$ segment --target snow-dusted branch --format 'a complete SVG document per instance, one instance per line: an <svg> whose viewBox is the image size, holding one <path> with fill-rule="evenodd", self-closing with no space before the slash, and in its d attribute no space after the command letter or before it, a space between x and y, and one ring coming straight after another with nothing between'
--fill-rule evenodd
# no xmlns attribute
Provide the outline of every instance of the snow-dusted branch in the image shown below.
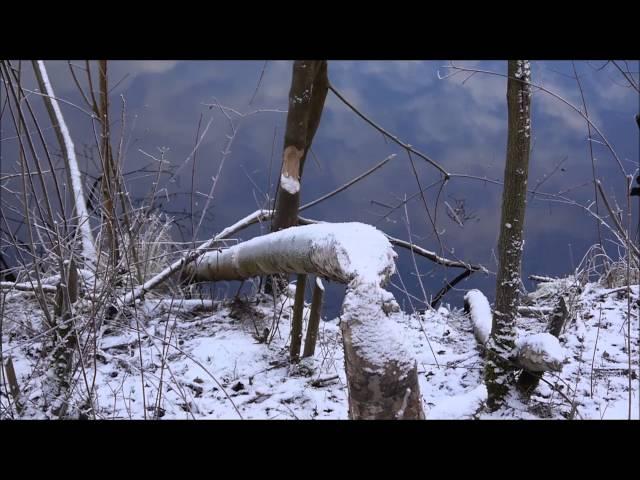
<svg viewBox="0 0 640 480"><path fill-rule="evenodd" d="M97 263L97 256L94 239L92 233L82 184L82 180L75 152L75 148L49 79L45 65L41 59L34 63L34 69L41 89L46 93L43 97L56 132L64 158L72 190L73 200L82 242L82 254L85 259L93 263Z"/></svg>
<svg viewBox="0 0 640 480"><path fill-rule="evenodd" d="M416 254L443 266L457 268L463 268L473 272L478 271L488 273L486 267L457 260L453 260L438 255L434 252L423 248L410 242L396 238L386 234L385 235L391 244L407 249L411 250ZM313 224L321 224L322 222L316 220L303 217L299 217L299 223L304 225Z"/></svg>
<svg viewBox="0 0 640 480"><path fill-rule="evenodd" d="M273 212L270 210L257 210L249 215L223 230L214 237L180 259L174 262L159 273L127 294L121 299L121 303L128 304L139 298L147 292L163 282L173 274L192 262L209 249L218 241L228 237L238 231L252 224L262 220L270 218Z"/></svg>
<svg viewBox="0 0 640 480"><path fill-rule="evenodd" d="M451 175L439 164L423 153L414 148L413 146L403 142L396 136L388 132L365 115L357 108L352 104L338 91L330 83L327 88L350 109L357 115L375 129L391 140L395 143L403 148L408 152L412 153L423 159L442 173L447 180Z"/></svg>
<svg viewBox="0 0 640 480"><path fill-rule="evenodd" d="M46 293L51 293L55 294L57 290L57 286L42 284L39 288L36 284L22 283L18 283L2 281L0 284L0 290L13 290L29 292L37 292L41 290Z"/></svg>
<svg viewBox="0 0 640 480"><path fill-rule="evenodd" d="M497 72L473 68L461 67L452 62L445 67L457 72L469 72L497 76L517 81L530 87L534 87L539 90L557 99L569 107L582 117L598 134L616 161L622 173L626 175L626 172L618 155L607 139L601 131L584 112L561 96L550 90L538 84L525 79L513 77ZM451 75L439 77L442 79L446 78Z"/></svg>
<svg viewBox="0 0 640 480"><path fill-rule="evenodd" d="M600 180L596 180L596 184L599 192L608 211L616 229L618 233L624 242L625 245L629 245L637 258L640 259L640 251L636 245L633 242L629 241L628 236L625 230L621 224L617 216L613 210L607 198L601 183Z"/></svg>

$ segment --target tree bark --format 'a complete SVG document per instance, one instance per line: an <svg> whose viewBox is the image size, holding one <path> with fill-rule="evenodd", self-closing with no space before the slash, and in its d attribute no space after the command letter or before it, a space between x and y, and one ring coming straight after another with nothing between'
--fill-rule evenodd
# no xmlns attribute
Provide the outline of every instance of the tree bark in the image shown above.
<svg viewBox="0 0 640 480"><path fill-rule="evenodd" d="M284 141L283 157L281 169L281 174L276 196L276 206L271 225L272 233L298 224L298 214L300 203L300 190L302 174L307 153L319 124L328 88L327 67L327 61L319 61L302 60L293 62L292 79L289 94L289 104ZM264 289L268 292L274 289L283 289L288 281L281 275L267 278Z"/></svg>
<svg viewBox="0 0 640 480"><path fill-rule="evenodd" d="M277 231L297 224L298 210L300 203L300 185L306 156L311 145L316 131L319 125L328 88L327 61L316 61L302 60L294 62L293 67L292 81L289 94L289 104L284 141L284 148L280 182L276 200L276 211L272 224L272 231Z"/></svg>
<svg viewBox="0 0 640 480"><path fill-rule="evenodd" d="M498 248L499 262L496 287L496 300L493 321L492 337L489 342L488 358L485 369L485 380L488 392L488 405L491 410L496 410L502 405L513 380L514 368L507 359L515 344L515 323L520 292L522 251L524 244L523 239L530 144L531 91L529 62L521 60L509 60L508 65L507 102L508 110L508 139Z"/></svg>
<svg viewBox="0 0 640 480"><path fill-rule="evenodd" d="M291 361L298 361L301 347L303 321L304 302L306 283L306 274L300 274L297 276L297 280L292 320L290 354Z"/></svg>
<svg viewBox="0 0 640 480"><path fill-rule="evenodd" d="M118 189L116 173L110 141L109 109L108 94L108 85L107 60L99 60L99 66L100 111L100 120L102 128L102 140L101 151L102 167L103 171L102 176L102 187L104 199L104 208L107 230L107 234L110 250L110 256L113 266L116 267L119 261L119 245L116 224L117 220L116 201L115 196Z"/></svg>
<svg viewBox="0 0 640 480"><path fill-rule="evenodd" d="M303 357L310 357L314 355L318 333L323 301L324 291L324 287L320 278L316 277L312 300L311 307L304 348Z"/></svg>

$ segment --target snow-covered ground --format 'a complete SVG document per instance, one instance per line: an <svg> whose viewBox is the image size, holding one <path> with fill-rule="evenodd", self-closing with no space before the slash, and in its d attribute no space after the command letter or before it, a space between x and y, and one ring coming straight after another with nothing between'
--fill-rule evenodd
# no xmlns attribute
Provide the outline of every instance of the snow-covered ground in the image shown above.
<svg viewBox="0 0 640 480"><path fill-rule="evenodd" d="M100 336L94 371L92 359L75 373L77 395L96 380L96 418L153 418L155 414L165 419L347 419L348 407L339 319L321 322L315 357L292 367L287 359L293 294L276 299L262 295L250 299L230 300L223 304L194 301L148 299L132 318L120 318ZM561 372L548 372L527 403L514 394L503 409L489 414L481 409L487 392L482 383L483 354L474 337L472 321L460 308L442 308L417 316L394 312L406 345L417 361L426 419L565 418L601 419L628 418L629 398L629 357L626 346L627 304L626 292L590 283L577 292L567 280L544 284L529 297L537 307L555 307L554 293L564 289L573 318L559 338L564 360ZM25 408L22 418L46 418L40 405L43 379L42 338L33 334L42 329L35 302L26 294L18 294L5 303L2 345L4 358L12 357ZM631 318L632 417L638 419L638 294L638 285L632 287ZM518 336L522 337L547 331L545 318L522 318L518 323ZM9 401L2 397L4 409Z"/></svg>

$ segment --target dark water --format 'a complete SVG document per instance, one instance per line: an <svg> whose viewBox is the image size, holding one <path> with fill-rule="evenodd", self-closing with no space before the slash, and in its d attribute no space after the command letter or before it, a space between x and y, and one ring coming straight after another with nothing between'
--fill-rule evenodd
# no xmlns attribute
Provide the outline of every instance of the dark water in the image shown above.
<svg viewBox="0 0 640 480"><path fill-rule="evenodd" d="M191 241L191 209L197 225L215 176L219 176L196 239L204 240L259 207L266 207L273 197L279 173L291 69L291 62L235 61L169 61L158 62L110 61L112 132L117 140L122 129L121 114L124 105L124 172L134 172L145 166L157 170L157 162L148 155L168 160L174 175L162 175L157 207L173 215L180 228L174 231L174 241ZM448 256L485 265L491 272L496 270L494 251L497 244L501 186L470 179L452 179L441 191L438 184L424 193L429 215L420 195L389 214L389 208L439 179L437 171L415 156L416 178L406 153L372 129L329 92L322 119L306 164L302 188L302 203L312 200L353 178L393 152L399 155L377 172L340 195L304 212L306 217L331 221L359 221L369 223L392 235L407 239L410 232L415 243ZM405 62L355 62L329 62L329 78L339 91L379 124L439 162L447 171L502 180L506 142L506 78L464 72L446 80L437 77L448 72L443 61ZM529 187L544 192L561 193L583 204L594 198L586 121L566 105L543 92L534 90ZM595 220L578 207L530 196L527 212L523 274L564 275L573 269L597 238ZM639 110L638 93L627 85L616 67L599 62L576 62L590 116L615 149L627 174L637 172L639 145L638 129L633 118ZM417 256L418 275L409 252L397 248L399 276L393 278L396 285L404 283L414 300L393 289L406 309L421 308L424 297L419 278L427 296L433 295L461 270L442 269ZM581 108L581 98L570 62L532 62L533 80ZM73 106L62 104L85 171L96 174L95 133L87 115ZM612 199L626 207L625 180L616 161L603 145L593 142L597 174ZM86 109L71 76L66 62L46 62L57 96ZM7 113L2 116L2 173L17 170L15 133ZM492 298L496 276L475 274L444 299L459 306L464 289L480 288ZM140 200L152 190L153 174L138 172L127 175L132 195ZM459 62L465 66L506 73L506 62ZM326 313L331 316L339 310L341 287L332 287ZM38 96L29 96L43 124L49 123ZM23 63L25 86L35 89L29 63ZM447 204L465 219L462 227L447 215ZM439 207L434 219L440 239L434 235L431 219L436 199ZM243 240L259 233L260 226L239 233ZM608 240L609 254L617 257L617 247ZM629 62L632 71L638 72L638 61ZM196 153L192 155L198 136L203 136ZM637 202L633 222L637 225ZM232 286L217 286L232 291Z"/></svg>

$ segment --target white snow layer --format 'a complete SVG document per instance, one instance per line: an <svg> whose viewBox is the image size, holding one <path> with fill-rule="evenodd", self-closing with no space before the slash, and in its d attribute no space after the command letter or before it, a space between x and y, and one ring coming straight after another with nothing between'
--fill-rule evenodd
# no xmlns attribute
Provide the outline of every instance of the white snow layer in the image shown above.
<svg viewBox="0 0 640 480"><path fill-rule="evenodd" d="M485 344L491 335L492 325L492 316L490 304L487 299L481 291L476 289L472 289L467 292L464 297L465 302L469 305L470 315L476 340L481 344Z"/></svg>
<svg viewBox="0 0 640 480"><path fill-rule="evenodd" d="M387 316L384 312L396 312L400 310L392 294L374 283L362 283L354 285L353 281L347 290L343 304L342 321L351 327L351 342L358 351L360 356L366 359L371 366L382 373L391 362L398 369L406 375L415 364L415 356L408 347L406 340L406 332L400 325L394 315Z"/></svg>
<svg viewBox="0 0 640 480"><path fill-rule="evenodd" d="M356 279L356 283L372 283L381 286L395 271L395 253L390 243L384 234L372 226L355 222L348 223L328 223L298 226L254 238L229 248L221 252L215 250L204 255L199 264L217 265L231 257L235 271L240 271L240 266L251 264L250 259L260 263L267 257L277 258L284 257L291 259L291 265L275 260L268 262L293 273L316 273L346 283Z"/></svg>
<svg viewBox="0 0 640 480"><path fill-rule="evenodd" d="M560 370L565 359L565 353L557 338L549 333L545 332L518 338L516 341L516 348L514 352L518 357L523 366L532 371Z"/></svg>
<svg viewBox="0 0 640 480"><path fill-rule="evenodd" d="M427 420L448 419L467 419L476 414L488 397L488 393L484 383L475 388L458 396L450 397L445 399L430 410L426 418Z"/></svg>
<svg viewBox="0 0 640 480"><path fill-rule="evenodd" d="M315 227L312 233L323 236L325 242L334 242L339 250L339 258L342 269L356 277L362 282L380 284L385 282L395 271L395 265L394 261L397 256L385 234L370 225L354 222L349 223L319 224L306 226L300 228Z"/></svg>
<svg viewBox="0 0 640 480"><path fill-rule="evenodd" d="M300 191L300 185L299 181L291 177L285 175L281 175L280 186L289 193L293 195Z"/></svg>

